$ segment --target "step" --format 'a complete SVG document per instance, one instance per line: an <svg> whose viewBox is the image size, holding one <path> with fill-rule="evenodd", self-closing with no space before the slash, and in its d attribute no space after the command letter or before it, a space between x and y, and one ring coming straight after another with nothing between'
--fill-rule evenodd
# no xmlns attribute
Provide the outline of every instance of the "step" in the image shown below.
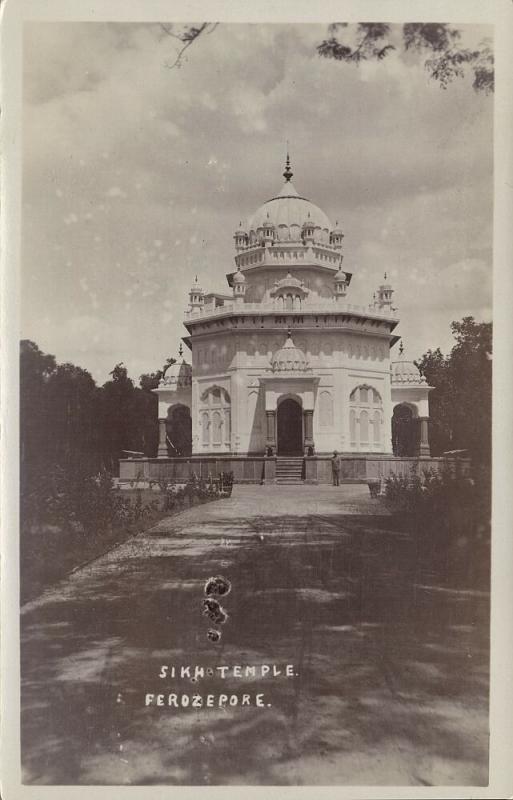
<svg viewBox="0 0 513 800"><path fill-rule="evenodd" d="M299 475L303 472L302 468L298 468L300 469L291 469L281 470L277 469L275 474L286 475Z"/></svg>

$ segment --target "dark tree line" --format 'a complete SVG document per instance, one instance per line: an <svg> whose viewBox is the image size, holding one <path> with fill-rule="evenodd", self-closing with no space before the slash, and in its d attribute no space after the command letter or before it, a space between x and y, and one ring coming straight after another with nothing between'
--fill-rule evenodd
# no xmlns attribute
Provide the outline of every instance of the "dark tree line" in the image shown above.
<svg viewBox="0 0 513 800"><path fill-rule="evenodd" d="M103 469L116 473L123 450L138 451L150 456L155 456L158 438L157 415L157 396L150 391L157 386L164 370L160 370L140 376L140 386L135 386L122 362L117 364L110 374L110 379L99 387L88 371L69 363L58 364L54 356L42 352L34 342L22 339L20 358L20 437L22 477L28 479L34 474L58 464L67 470L74 468L90 474Z"/></svg>

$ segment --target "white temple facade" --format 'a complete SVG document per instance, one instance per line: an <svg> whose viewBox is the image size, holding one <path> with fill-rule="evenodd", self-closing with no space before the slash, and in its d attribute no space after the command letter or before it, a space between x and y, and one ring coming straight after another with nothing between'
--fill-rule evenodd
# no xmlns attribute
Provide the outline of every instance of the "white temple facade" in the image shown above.
<svg viewBox="0 0 513 800"><path fill-rule="evenodd" d="M191 287L184 322L188 335L183 338L192 353L190 364L182 357L168 370L158 386L160 433L158 457L213 454L283 456L310 456L331 454L335 450L342 454L429 455L428 428L428 387L415 365L404 357L403 349L393 361L390 354L399 337L394 333L399 321L393 302L393 288L385 278L367 307L350 303L351 267L344 265L343 233L338 223L333 226L324 212L294 189L288 156L282 188L253 214L247 226L240 226L235 235L235 269L227 274L229 294L206 293L197 278Z"/></svg>

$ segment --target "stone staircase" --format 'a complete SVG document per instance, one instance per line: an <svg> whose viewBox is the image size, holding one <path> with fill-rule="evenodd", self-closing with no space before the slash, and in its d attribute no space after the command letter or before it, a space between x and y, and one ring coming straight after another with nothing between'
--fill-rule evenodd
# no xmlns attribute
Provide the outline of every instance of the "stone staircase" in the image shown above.
<svg viewBox="0 0 513 800"><path fill-rule="evenodd" d="M303 462L303 457L287 456L278 456L276 463L276 483L281 484L302 484Z"/></svg>

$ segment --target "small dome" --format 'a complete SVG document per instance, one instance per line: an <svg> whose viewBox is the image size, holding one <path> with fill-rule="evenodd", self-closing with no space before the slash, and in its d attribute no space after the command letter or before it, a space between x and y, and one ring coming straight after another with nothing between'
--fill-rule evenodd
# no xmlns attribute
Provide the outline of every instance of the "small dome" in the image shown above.
<svg viewBox="0 0 513 800"><path fill-rule="evenodd" d="M347 280L347 276L345 272L340 268L337 272L334 277L335 282L345 281Z"/></svg>
<svg viewBox="0 0 513 800"><path fill-rule="evenodd" d="M426 380L421 374L414 362L402 359L391 363L391 379L392 383L425 384Z"/></svg>
<svg viewBox="0 0 513 800"><path fill-rule="evenodd" d="M242 284L246 282L246 279L243 273L239 270L233 275L233 283L236 284Z"/></svg>
<svg viewBox="0 0 513 800"><path fill-rule="evenodd" d="M159 383L159 387L168 387L183 388L190 387L192 382L192 367L183 358L177 361L168 368Z"/></svg>
<svg viewBox="0 0 513 800"><path fill-rule="evenodd" d="M379 289L380 288L382 290L390 290L393 288L392 287L387 281L387 275L385 271L384 276L384 283L380 285Z"/></svg>
<svg viewBox="0 0 513 800"><path fill-rule="evenodd" d="M335 225L335 227L331 232L332 235L339 235L343 236L343 232L339 226L338 221L337 221Z"/></svg>
<svg viewBox="0 0 513 800"><path fill-rule="evenodd" d="M302 350L294 345L290 332L283 347L276 351L273 355L271 360L271 364L273 372L304 372L308 370L308 362L306 356Z"/></svg>
<svg viewBox="0 0 513 800"><path fill-rule="evenodd" d="M200 293L203 291L198 280L198 276L196 275L193 283L191 287L190 292L196 293Z"/></svg>

